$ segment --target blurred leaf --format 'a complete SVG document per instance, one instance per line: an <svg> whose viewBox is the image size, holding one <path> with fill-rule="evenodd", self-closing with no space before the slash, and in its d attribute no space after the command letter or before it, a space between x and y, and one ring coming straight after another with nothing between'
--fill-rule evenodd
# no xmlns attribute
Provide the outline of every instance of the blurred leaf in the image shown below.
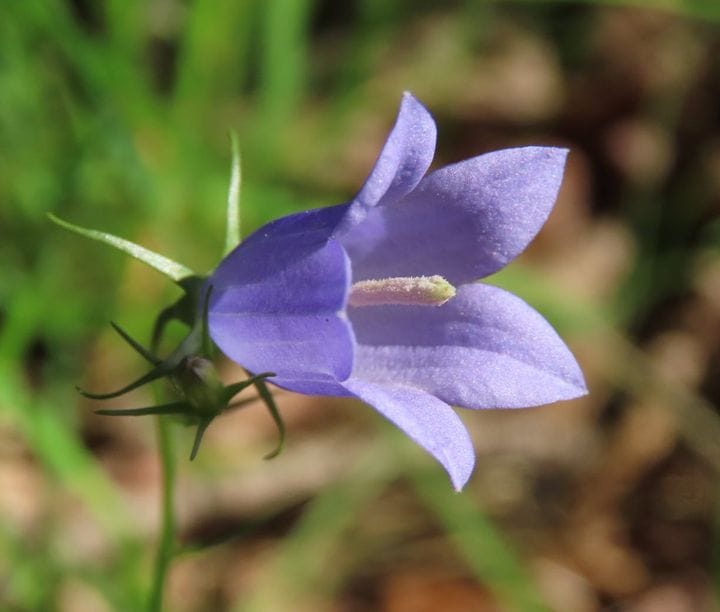
<svg viewBox="0 0 720 612"><path fill-rule="evenodd" d="M549 611L542 598L533 586L533 582L510 545L473 500L469 492L455 493L449 484L446 474L439 469L413 472L413 481L417 491L429 509L435 513L444 529L481 583L487 586L509 610L536 611Z"/></svg>
<svg viewBox="0 0 720 612"><path fill-rule="evenodd" d="M257 127L257 146L265 148L267 154L272 154L283 130L284 125L296 111L308 87L307 66L309 52L308 45L308 30L311 11L314 5L314 0L267 0L263 6L263 18L261 71L258 98L260 120Z"/></svg>
<svg viewBox="0 0 720 612"><path fill-rule="evenodd" d="M579 2L596 5L627 7L666 11L691 17L695 17L715 22L720 22L720 4L712 0L551 0L547 2L538 2L538 0L519 0L525 2L542 4L563 3L577 4ZM494 2L517 2L517 0L490 0Z"/></svg>
<svg viewBox="0 0 720 612"><path fill-rule="evenodd" d="M326 598L339 586L342 579L338 558L340 551L344 551L344 536L358 518L367 511L368 506L395 474L384 447L378 444L370 446L357 461L355 469L340 482L328 486L309 502L300 521L290 534L283 540L262 572L261 578L253 590L245 594L233 609L237 612L265 612L269 610L286 610L296 608L298 601L318 602ZM345 550L348 556L353 557L353 551Z"/></svg>
<svg viewBox="0 0 720 612"><path fill-rule="evenodd" d="M0 410L9 418L22 434L37 457L58 480L66 488L85 503L95 519L112 539L121 540L133 532L133 528L118 491L99 466L95 459L80 442L75 434L60 416L63 411L58 402L66 395L54 393L49 397L29 394L20 381L16 373L6 364L0 364Z"/></svg>
<svg viewBox="0 0 720 612"><path fill-rule="evenodd" d="M173 104L179 129L190 132L201 125L207 111L237 93L246 77L250 63L248 56L254 32L257 27L258 0L197 0L182 7L185 12L184 27L181 32L178 52L177 75Z"/></svg>

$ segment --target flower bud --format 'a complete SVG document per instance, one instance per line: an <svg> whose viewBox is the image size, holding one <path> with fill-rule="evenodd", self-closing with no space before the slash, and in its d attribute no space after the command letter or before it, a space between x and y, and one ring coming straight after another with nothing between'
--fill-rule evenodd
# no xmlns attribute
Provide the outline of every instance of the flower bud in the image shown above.
<svg viewBox="0 0 720 612"><path fill-rule="evenodd" d="M200 416L213 416L219 414L225 407L227 402L224 392L225 388L220 379L216 369L212 362L207 359L196 356L187 356L180 364L175 378L193 409Z"/></svg>

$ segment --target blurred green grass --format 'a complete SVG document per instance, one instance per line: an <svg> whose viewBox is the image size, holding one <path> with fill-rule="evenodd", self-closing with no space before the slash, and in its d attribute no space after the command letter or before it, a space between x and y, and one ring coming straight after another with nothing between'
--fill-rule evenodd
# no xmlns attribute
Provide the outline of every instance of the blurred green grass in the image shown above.
<svg viewBox="0 0 720 612"><path fill-rule="evenodd" d="M111 481L82 437L83 410L72 389L94 366L97 342L109 319L121 319L131 331L147 329L154 312L169 299L171 290L113 253L64 233L46 223L45 212L131 238L200 270L209 269L222 253L224 204L230 162L229 129L239 132L243 156L243 223L247 231L281 214L348 198L383 133L404 88L438 100L439 113L452 106L458 91L432 89L439 77L435 68L415 64L412 57L394 57L390 40L405 40L433 19L451 22L463 58L491 44L492 26L514 20L535 23L539 32L567 29L582 21L590 29L596 16L594 7L571 6L567 25L556 21L566 2L433 2L421 10L411 1L367 0L355 2L347 12L313 0L154 2L27 0L0 6L0 292L0 424L18 435L45 477L48 526L29 543L11 520L0 519L0 567L8 578L0 604L17 610L56 610L59 590L69 576L91 586L112 610L137 610L146 586L151 550L127 513L118 483ZM304 550L333 551L358 507L366 507L388 482L410 473L424 505L437 516L443 531L457 541L472 574L516 610L540 609L542 599L512 548L469 500L444 494L436 478L415 465L394 464L374 479L352 479L318 494L294 532L280 548L276 579L302 564ZM658 197L660 185L639 194L626 185L620 198L633 202L619 212L642 248L627 281L606 303L589 303L557 294L530 268L508 273L499 280L540 307L559 328L579 337L607 326L621 330L639 323L658 302L674 294L696 255L675 231L673 249L667 250L667 234L648 230L661 222L656 209L641 202ZM93 561L66 561L54 548L62 523L53 521L53 496L77 499L112 550L99 568ZM607 2L587 3L655 7L709 24L720 20L720 6L712 2ZM356 142L362 162L345 169L349 139L368 133L368 142ZM689 173L681 190L662 197L682 201L694 179ZM652 272L669 268L675 273L670 283L656 283ZM323 571L310 568L304 590L314 587ZM529 124L528 133L552 133L553 124ZM380 66L395 63L409 68L388 73ZM248 601L263 601L265 584ZM571 48L563 63L577 61ZM677 229L678 215L665 222ZM338 26L323 29L322 18Z"/></svg>

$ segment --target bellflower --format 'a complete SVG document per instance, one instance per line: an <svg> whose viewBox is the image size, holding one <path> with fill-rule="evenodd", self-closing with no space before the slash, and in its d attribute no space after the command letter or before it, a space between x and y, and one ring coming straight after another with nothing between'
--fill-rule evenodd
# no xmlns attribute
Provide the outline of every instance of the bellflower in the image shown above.
<svg viewBox="0 0 720 612"><path fill-rule="evenodd" d="M274 385L303 394L356 397L372 406L436 458L445 467L457 491L467 482L474 464L474 451L468 432L451 406L477 409L526 407L577 397L587 392L582 373L567 347L543 317L517 297L501 289L474 281L496 272L521 253L543 225L555 201L562 177L567 150L549 147L523 147L492 152L426 173L433 157L437 130L429 112L410 94L405 94L394 126L366 182L356 196L347 203L283 217L260 228L222 261L208 281L213 286L208 320L211 337L226 355L252 372L275 371Z"/></svg>

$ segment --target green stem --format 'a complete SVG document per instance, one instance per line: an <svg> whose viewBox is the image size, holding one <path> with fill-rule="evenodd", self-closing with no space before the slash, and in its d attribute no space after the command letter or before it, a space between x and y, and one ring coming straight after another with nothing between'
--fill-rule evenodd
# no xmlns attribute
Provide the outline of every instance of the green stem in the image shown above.
<svg viewBox="0 0 720 612"><path fill-rule="evenodd" d="M175 549L175 529L174 496L176 469L174 449L170 427L170 422L162 416L158 416L156 420L157 436L162 472L162 511L160 537L156 554L152 586L147 608L149 612L161 612L162 608L165 583L169 568Z"/></svg>

